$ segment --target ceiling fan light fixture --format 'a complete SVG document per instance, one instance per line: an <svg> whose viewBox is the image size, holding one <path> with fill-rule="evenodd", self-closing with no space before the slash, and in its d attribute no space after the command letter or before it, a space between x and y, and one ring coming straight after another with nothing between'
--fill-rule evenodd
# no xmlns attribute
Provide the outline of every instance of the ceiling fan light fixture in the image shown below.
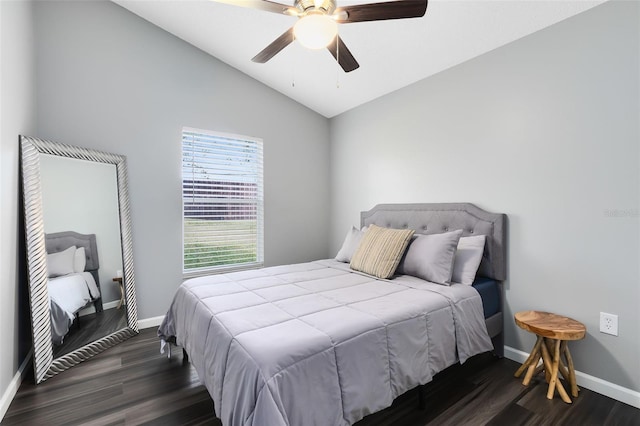
<svg viewBox="0 0 640 426"><path fill-rule="evenodd" d="M297 22L294 27L294 34L296 39L305 47L311 49L321 49L327 47L335 38L338 32L337 23L331 17L321 13L309 13Z"/></svg>

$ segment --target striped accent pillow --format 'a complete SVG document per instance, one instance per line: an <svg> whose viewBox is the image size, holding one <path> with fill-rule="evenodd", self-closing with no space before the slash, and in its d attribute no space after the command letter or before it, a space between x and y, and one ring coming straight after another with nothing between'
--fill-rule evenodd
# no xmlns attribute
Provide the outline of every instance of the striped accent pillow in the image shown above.
<svg viewBox="0 0 640 426"><path fill-rule="evenodd" d="M352 258L350 264L351 269L369 274L383 279L387 279L393 276L415 230L407 229L392 229L379 227L372 224L364 234L361 241Z"/></svg>

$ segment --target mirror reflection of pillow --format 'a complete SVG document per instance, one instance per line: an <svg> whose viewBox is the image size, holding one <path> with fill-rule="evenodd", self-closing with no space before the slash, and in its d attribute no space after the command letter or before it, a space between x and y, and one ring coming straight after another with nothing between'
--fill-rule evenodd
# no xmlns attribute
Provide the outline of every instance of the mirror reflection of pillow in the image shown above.
<svg viewBox="0 0 640 426"><path fill-rule="evenodd" d="M75 251L74 260L74 272L76 273L80 273L85 271L86 265L86 256L85 249L84 247L80 247Z"/></svg>
<svg viewBox="0 0 640 426"><path fill-rule="evenodd" d="M72 246L60 252L49 254L47 256L47 266L49 277L55 277L74 273L74 261L76 250L76 246Z"/></svg>

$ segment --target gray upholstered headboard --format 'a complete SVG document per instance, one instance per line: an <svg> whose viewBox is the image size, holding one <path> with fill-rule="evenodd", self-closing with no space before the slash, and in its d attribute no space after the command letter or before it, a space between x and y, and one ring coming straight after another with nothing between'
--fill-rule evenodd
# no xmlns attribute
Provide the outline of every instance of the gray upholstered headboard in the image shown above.
<svg viewBox="0 0 640 426"><path fill-rule="evenodd" d="M48 254L60 252L72 246L81 247L85 247L86 263L85 270L89 272L99 270L99 260L98 256L96 238L95 234L82 234L72 231L66 231L64 232L45 234L45 241L46 251Z"/></svg>
<svg viewBox="0 0 640 426"><path fill-rule="evenodd" d="M384 227L400 229L405 228L410 228L421 234L431 234L440 233L462 229L462 236L479 235L483 234L487 236L484 254L478 273L479 276L487 277L502 281L506 279L506 215L488 212L470 203L429 203L425 204L384 204L378 205L368 211L361 212L361 226L373 224Z"/></svg>

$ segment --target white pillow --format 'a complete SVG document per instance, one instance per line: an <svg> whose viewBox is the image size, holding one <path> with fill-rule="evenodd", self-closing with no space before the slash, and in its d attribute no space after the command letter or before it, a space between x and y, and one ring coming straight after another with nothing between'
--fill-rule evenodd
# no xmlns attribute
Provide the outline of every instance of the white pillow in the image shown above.
<svg viewBox="0 0 640 426"><path fill-rule="evenodd" d="M71 246L63 251L47 255L47 265L49 277L55 277L74 273L74 259L76 250L76 246Z"/></svg>
<svg viewBox="0 0 640 426"><path fill-rule="evenodd" d="M80 247L75 251L74 260L74 272L76 273L80 273L85 271L86 263L86 256L85 249L84 247Z"/></svg>
<svg viewBox="0 0 640 426"><path fill-rule="evenodd" d="M341 262L350 263L354 253L358 247L362 238L367 227L363 227L361 231L354 227L347 233L347 234L341 248L337 254L335 259Z"/></svg>
<svg viewBox="0 0 640 426"><path fill-rule="evenodd" d="M486 237L485 235L479 235L477 236L463 237L459 240L456 253L451 281L455 283L459 283L467 285L471 285L475 279L476 274L482 259Z"/></svg>

